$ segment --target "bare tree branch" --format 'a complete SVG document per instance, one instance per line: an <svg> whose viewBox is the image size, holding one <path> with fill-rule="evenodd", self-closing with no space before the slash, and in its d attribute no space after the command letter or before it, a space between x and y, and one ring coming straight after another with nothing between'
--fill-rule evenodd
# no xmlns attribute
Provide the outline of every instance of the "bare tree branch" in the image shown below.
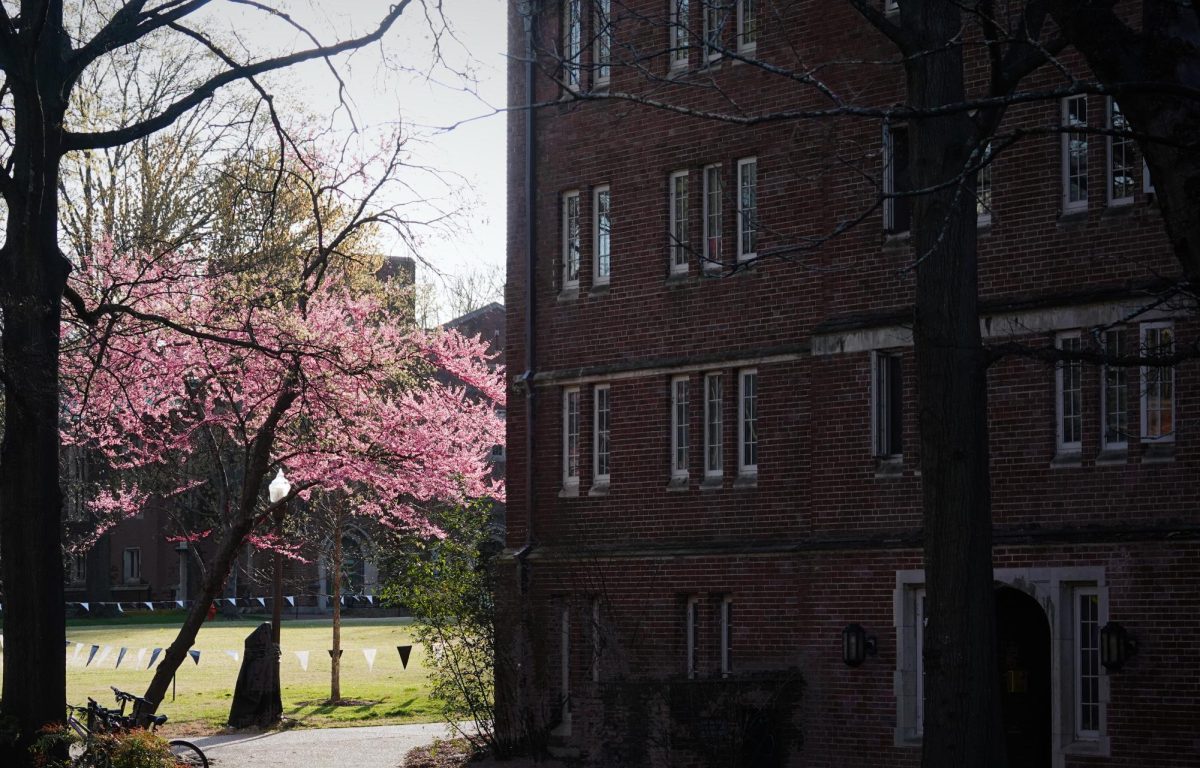
<svg viewBox="0 0 1200 768"><path fill-rule="evenodd" d="M370 33L331 45L314 48L245 65L234 66L210 78L190 93L167 107L157 115L125 127L109 131L87 133L65 132L64 143L66 151L110 147L129 142L153 133L169 125L185 113L212 97L218 89L231 83L314 59L326 58L357 49L381 39L413 0L400 0Z"/></svg>

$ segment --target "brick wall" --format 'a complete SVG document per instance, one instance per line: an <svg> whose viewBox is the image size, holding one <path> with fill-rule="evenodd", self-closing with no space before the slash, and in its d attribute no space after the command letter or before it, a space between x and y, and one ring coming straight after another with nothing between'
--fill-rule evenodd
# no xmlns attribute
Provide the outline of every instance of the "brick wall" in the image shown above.
<svg viewBox="0 0 1200 768"><path fill-rule="evenodd" d="M687 117L627 102L561 100L549 56L540 57L536 96L535 283L527 293L524 129L530 113L515 109L509 116L509 323L508 532L511 602L525 619L505 626L527 642L522 701L554 725L561 688L561 609L571 610L571 734L556 741L596 765L699 764L694 742L671 731L671 705L686 688L685 606L690 595L700 600L700 677L719 680L719 601L734 602L734 679L804 680L787 765L917 765L920 748L899 745L897 572L921 569L920 460L912 350L904 341L870 347L900 352L904 378L903 460L882 468L871 443L871 350L820 353L819 339L887 330L902 337L911 312L913 253L905 240L884 237L880 210L819 248L810 244L876 203L882 129L877 118L766 122L752 127ZM1140 387L1137 368L1128 375L1129 450L1112 462L1100 461L1101 370L1083 366L1082 447L1078 462L1056 462L1055 371L1051 364L1020 355L1001 358L988 372L996 565L1025 575L1074 568L1103 569L1107 617L1124 624L1143 646L1128 670L1106 676L1108 757L1080 757L1056 743L1056 765L1189 765L1200 759L1200 746L1184 724L1200 720L1196 699L1200 569L1196 518L1200 366L1188 361L1175 369L1175 448L1156 462L1138 436ZM1088 308L1145 300L1144 286L1178 274L1153 200L1137 182L1133 204L1116 208L1104 204L1105 140L1092 136L1089 151L1091 204L1083 214L1061 214L1059 104L1056 100L1012 107L1001 130L1030 133L994 161L992 223L979 231L981 297L990 313L1021 312L1055 327L1030 325L992 338L1036 349L1051 345L1066 316L1086 317ZM736 162L757 157L760 252L778 253L732 275L707 277L694 256L683 278L669 274L668 176L689 170L689 241L702 243L702 170L719 162L728 194L723 208L725 257L734 259ZM845 4L761 2L781 16L762 31L757 55L789 64L894 54ZM781 82L755 67L726 61L682 84L656 83L653 97L697 110L732 110L721 94L734 94L739 112L816 107L825 102L809 88ZM758 371L758 471L755 483L739 482L737 463L737 372L750 366ZM613 2L616 38L628 56L663 47L662 2ZM723 374L723 475L716 488L704 488L702 377ZM894 104L902 84L893 68L831 67L826 81L870 107ZM592 397L595 384L608 384L611 404L611 483L603 495L592 495ZM683 489L670 484L671 378L689 379L689 477ZM613 218L611 285L593 289L592 189L610 186ZM580 388L579 494L562 493L562 390ZM579 291L563 291L561 193L580 192L581 257ZM854 670L840 661L840 631L854 621L877 634L880 654ZM1179 349L1200 339L1200 326L1189 308L1171 308ZM591 601L599 599L603 642L598 685L592 679ZM641 76L617 67L610 90L650 92ZM510 64L510 103L524 105L524 67ZM521 328L532 311L537 357L529 364ZM540 20L544 41L557 40L555 3ZM1092 97L1088 122L1103 126L1105 104ZM510 17L510 49L521 51L520 18ZM532 366L532 402L515 377ZM528 438L533 437L532 488L526 482ZM665 57L646 56L644 66L666 71ZM1121 325L1136 345L1139 316ZM1044 73L1030 87L1053 86L1055 73ZM533 402L533 435L525 433L527 403ZM969 62L982 85L983 62Z"/></svg>

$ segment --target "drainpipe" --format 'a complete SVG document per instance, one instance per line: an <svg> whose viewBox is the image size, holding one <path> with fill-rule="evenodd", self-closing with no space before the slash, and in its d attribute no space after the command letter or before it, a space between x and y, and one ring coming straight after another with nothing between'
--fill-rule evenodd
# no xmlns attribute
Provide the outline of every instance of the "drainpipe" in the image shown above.
<svg viewBox="0 0 1200 768"><path fill-rule="evenodd" d="M525 558L536 542L534 527L535 502L534 477L535 394L533 380L536 369L536 352L535 329L536 305L535 280L536 255L535 120L534 100L535 76L535 27L536 15L535 0L522 0L518 11L523 18L525 38L525 177L526 243L525 266L525 369L520 379L525 387L525 439L526 542L518 556L519 588L522 594L525 590L526 570Z"/></svg>

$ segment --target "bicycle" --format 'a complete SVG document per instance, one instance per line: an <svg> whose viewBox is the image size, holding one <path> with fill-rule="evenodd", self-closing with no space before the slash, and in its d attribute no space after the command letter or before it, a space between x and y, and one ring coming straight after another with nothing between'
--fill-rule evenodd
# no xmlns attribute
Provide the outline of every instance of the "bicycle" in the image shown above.
<svg viewBox="0 0 1200 768"><path fill-rule="evenodd" d="M81 739L69 749L73 765L82 768L108 768L109 762L106 750L97 744L96 735L121 733L140 728L153 733L168 720L167 716L154 714L149 701L111 686L120 709L106 709L89 697L87 707L69 707L68 725ZM203 752L193 743L179 739L170 739L167 744L178 765L199 768L209 768L209 762ZM86 722L82 722L75 716L76 712L86 712ZM132 703L134 708L130 715L125 714L126 705Z"/></svg>

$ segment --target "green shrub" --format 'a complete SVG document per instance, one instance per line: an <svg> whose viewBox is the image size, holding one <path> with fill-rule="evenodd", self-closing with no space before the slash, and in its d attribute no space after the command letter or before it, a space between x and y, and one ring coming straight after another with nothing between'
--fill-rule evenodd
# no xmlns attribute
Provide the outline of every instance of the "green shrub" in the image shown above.
<svg viewBox="0 0 1200 768"><path fill-rule="evenodd" d="M93 736L90 748L85 751L83 743L75 732L66 726L59 725L44 728L32 749L35 768L177 768L177 763L169 748L167 741L150 732L139 729L113 734L97 734Z"/></svg>

